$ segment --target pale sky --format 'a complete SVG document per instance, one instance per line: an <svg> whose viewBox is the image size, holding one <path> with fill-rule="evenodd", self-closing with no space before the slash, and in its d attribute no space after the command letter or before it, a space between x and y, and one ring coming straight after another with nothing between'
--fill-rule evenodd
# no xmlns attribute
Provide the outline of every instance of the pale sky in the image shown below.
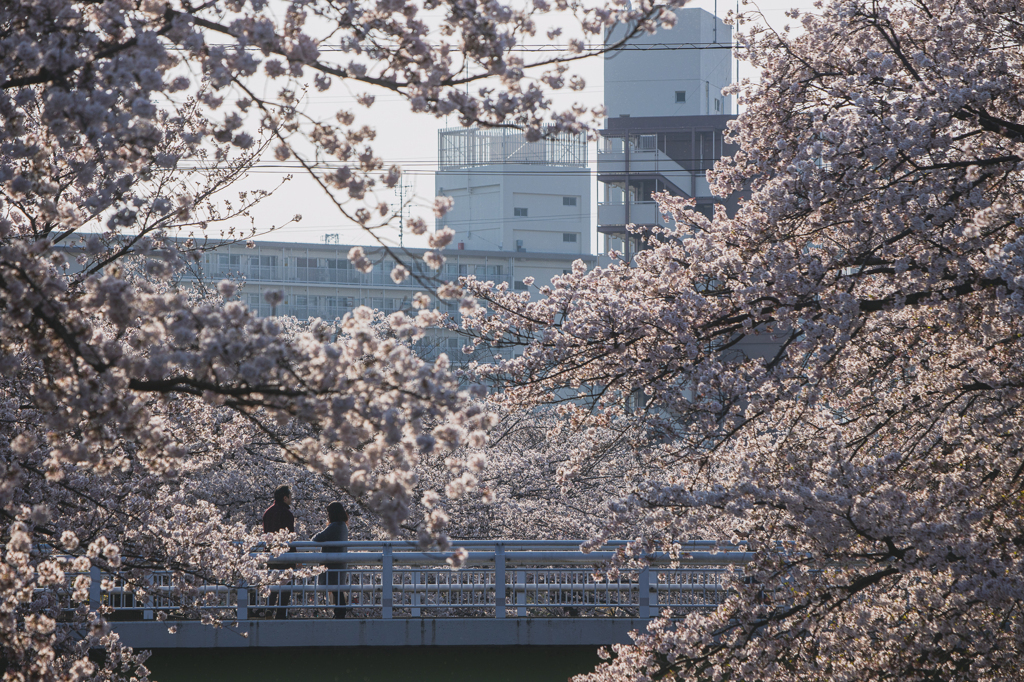
<svg viewBox="0 0 1024 682"><path fill-rule="evenodd" d="M357 122L365 122L379 131L373 147L387 166L398 163L403 169L405 183L413 195L414 211L432 223L432 215L427 207L433 204L434 188L433 172L437 163L437 131L445 127L458 125L456 118L438 120L424 114L412 114L402 97L386 92L365 90L376 96L376 104L368 110L356 104L355 96L364 90L352 91L345 85L336 82L328 92L319 93L310 87L309 106L325 116L340 108L350 109L357 114ZM273 196L263 202L256 213L258 226L263 230L284 225L297 213L303 215L300 223L287 225L258 238L266 240L312 243L322 242L325 233L339 234L341 244L373 244L373 238L343 218L314 183L303 175L303 171L269 159L258 165L239 189L274 188L289 172L294 178ZM552 94L556 108L564 108L577 101L591 107L603 101L603 59L596 57L577 63L570 73L577 73L586 79L586 88L580 92L566 91ZM811 11L810 0L768 0L757 4L770 24L778 29L793 22L783 14L794 5L804 11ZM716 10L716 0L698 0L687 7L700 7L712 13ZM717 2L717 14L724 18L729 10L737 9L734 2ZM738 69L741 78L756 77L749 65L741 62ZM398 196L385 190L379 195L380 199L398 206ZM425 246L425 240L406 235L405 246ZM392 243L398 243L397 228L383 235ZM593 180L592 199L597 200L597 182ZM594 166L595 156L593 142L589 159ZM595 236L590 242L598 249L599 243ZM736 63L733 59L732 74L736 77Z"/></svg>

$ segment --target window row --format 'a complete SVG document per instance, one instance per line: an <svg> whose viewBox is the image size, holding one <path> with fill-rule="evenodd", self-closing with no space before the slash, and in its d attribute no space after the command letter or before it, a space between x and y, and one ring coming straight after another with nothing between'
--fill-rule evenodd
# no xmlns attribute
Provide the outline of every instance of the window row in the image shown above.
<svg viewBox="0 0 1024 682"><path fill-rule="evenodd" d="M275 308L267 303L262 293L246 293L242 299L249 308L261 315L275 313L279 315L291 315L301 318L320 316L329 319L341 316L359 306L364 305L388 314L403 310L408 312L412 311L411 300L407 297L364 297L312 295L304 294L287 294ZM442 300L436 302L437 309L454 317L458 316L459 300Z"/></svg>
<svg viewBox="0 0 1024 682"><path fill-rule="evenodd" d="M529 217L529 207L513 207L513 217ZM572 196L564 196L562 199L562 206L578 206L578 197Z"/></svg>
<svg viewBox="0 0 1024 682"><path fill-rule="evenodd" d="M602 141L602 153L623 153L628 145L630 152L662 152L685 170L709 170L722 155L734 153L736 146L724 142L722 131L685 128L675 132L668 132L641 134L631 134L627 137L623 136L606 135Z"/></svg>
<svg viewBox="0 0 1024 682"><path fill-rule="evenodd" d="M250 279L259 280L293 281L315 283L395 286L390 276L396 264L388 259L378 263L370 273L363 273L355 269L346 258L279 257L275 255L243 256L236 254L217 254L206 257L210 267L210 276L217 277L245 276ZM452 281L460 276L474 275L481 280L501 280L507 268L502 265L479 265L447 263L442 273L436 273L421 261L410 259L409 265L417 275L431 279L439 275ZM408 278L403 282L404 286L415 287L422 286L413 278Z"/></svg>
<svg viewBox="0 0 1024 682"><path fill-rule="evenodd" d="M675 103L686 103L686 91L675 91ZM714 105L715 113L721 113L723 109L723 100L720 98L714 98Z"/></svg>
<svg viewBox="0 0 1024 682"><path fill-rule="evenodd" d="M500 278L504 273L504 269L502 265L470 265L451 263L445 264L445 273L452 278L460 276L466 276L473 275L480 279L491 279L496 277Z"/></svg>

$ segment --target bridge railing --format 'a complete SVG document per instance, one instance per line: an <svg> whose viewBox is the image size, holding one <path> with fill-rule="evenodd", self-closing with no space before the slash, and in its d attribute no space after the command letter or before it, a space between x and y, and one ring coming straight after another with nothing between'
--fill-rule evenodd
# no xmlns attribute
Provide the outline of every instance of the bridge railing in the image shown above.
<svg viewBox="0 0 1024 682"><path fill-rule="evenodd" d="M646 555L646 565L608 571L604 568L627 543L611 542L595 552L582 553L579 541L463 541L456 544L468 551L459 569L452 567L449 554L425 552L406 542L376 542L318 543L292 542L290 551L267 561L272 569L336 567L315 577L286 579L287 573L274 574L263 584L211 585L198 578L172 580L170 573L152 573L142 587L130 575L90 573L90 602L93 607L105 606L115 619L192 618L204 616L225 619L272 618L284 608L289 618L331 617L336 612L350 617L383 619L424 618L650 618L666 611L675 616L718 607L727 594L722 582L727 572L749 562L754 555L740 547L717 547L711 542L691 542L672 555L661 553Z"/></svg>

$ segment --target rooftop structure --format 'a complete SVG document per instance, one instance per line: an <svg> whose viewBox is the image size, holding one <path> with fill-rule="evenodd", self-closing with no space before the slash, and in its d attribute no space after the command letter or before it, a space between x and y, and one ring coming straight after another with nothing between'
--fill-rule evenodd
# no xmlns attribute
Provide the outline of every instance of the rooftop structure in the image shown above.
<svg viewBox="0 0 1024 682"><path fill-rule="evenodd" d="M439 168L443 170L501 164L544 165L582 168L587 166L587 142L585 136L562 134L536 141L529 141L521 130L510 128L480 129L476 128L451 128L439 131Z"/></svg>
<svg viewBox="0 0 1024 682"><path fill-rule="evenodd" d="M435 177L435 193L454 198L454 209L437 221L437 229L447 226L454 230L456 243L469 250L561 254L568 264L577 257L591 255L591 187L587 140L583 136L562 134L530 142L521 131L508 128L491 129L459 128L439 131L439 170Z"/></svg>
<svg viewBox="0 0 1024 682"><path fill-rule="evenodd" d="M606 52L604 59L604 102L609 118L721 115L732 113L732 97L724 95L721 90L732 83L732 27L707 11L697 8L676 9L677 21L672 29L660 29L654 34L643 33L630 39L627 48ZM621 40L626 33L626 25L616 25L606 32L605 45L611 45Z"/></svg>

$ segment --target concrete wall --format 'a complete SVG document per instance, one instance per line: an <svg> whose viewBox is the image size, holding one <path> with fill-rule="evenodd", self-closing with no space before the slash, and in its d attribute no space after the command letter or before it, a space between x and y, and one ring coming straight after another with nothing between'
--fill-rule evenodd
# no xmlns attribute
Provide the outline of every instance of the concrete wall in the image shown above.
<svg viewBox="0 0 1024 682"><path fill-rule="evenodd" d="M659 29L654 35L641 34L629 40L630 45L655 47L667 44L683 44L706 45L705 49L627 49L606 53L604 65L605 103L608 117L613 118L627 115L632 117L708 115L733 113L733 98L721 95L721 89L732 83L732 61L731 52L732 28L705 10L696 8L677 9L678 22L672 30ZM626 26L616 26L606 34L606 45L622 40L627 31ZM685 102L676 102L676 91L685 93Z"/></svg>

